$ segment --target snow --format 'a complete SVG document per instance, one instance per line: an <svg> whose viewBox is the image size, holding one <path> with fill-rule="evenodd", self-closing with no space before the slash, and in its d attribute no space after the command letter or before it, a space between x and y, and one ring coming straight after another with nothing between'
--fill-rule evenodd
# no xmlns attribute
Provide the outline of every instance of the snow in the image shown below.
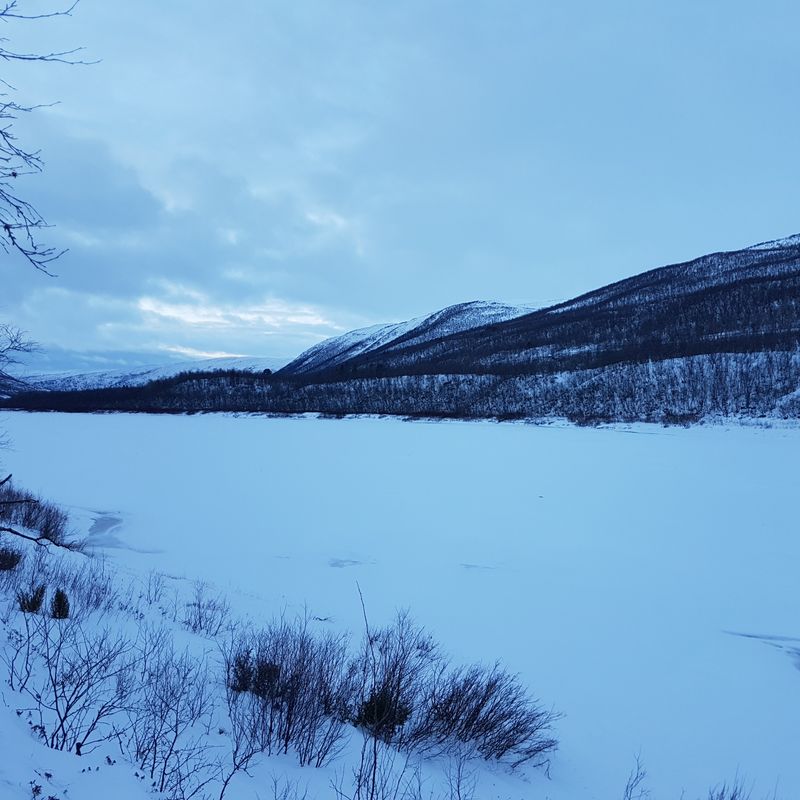
<svg viewBox="0 0 800 800"><path fill-rule="evenodd" d="M546 704L565 714L555 730L561 744L547 777L540 771L517 777L484 769L477 797L583 800L620 797L636 753L641 753L654 798L700 797L712 784L741 775L762 794L800 797L798 640L800 629L796 592L800 545L796 532L797 460L800 430L712 426L683 430L641 425L598 429L485 423L406 423L395 420L192 416L5 414L0 421L14 443L1 458L20 484L69 507L80 530L94 526L93 543L123 575L138 576L155 569L174 577L177 586L202 578L227 595L235 612L258 619L307 607L334 629L358 631L362 626L357 581L374 624L386 622L396 608L407 608L459 661L503 662ZM22 721L0 708L0 795L5 781L26 787L36 768L79 781L74 759L33 745ZM329 775L304 770L315 796L326 797ZM123 800L141 788L126 775L113 790ZM74 781L68 796L100 798L108 787L95 792Z"/></svg>
<svg viewBox="0 0 800 800"><path fill-rule="evenodd" d="M796 234L791 236L784 238L760 243L747 248L749 250L762 250L779 249L785 247L795 247L800 245L800 234Z"/></svg>
<svg viewBox="0 0 800 800"><path fill-rule="evenodd" d="M85 800L113 797L117 800L145 800L149 795L138 779L118 761L118 754L111 746L84 758L77 758L71 754L47 749L33 738L23 718L19 718L7 709L2 708L3 719L0 723L0 798L11 800L31 798L34 785L41 786L41 798L57 797L61 800Z"/></svg>

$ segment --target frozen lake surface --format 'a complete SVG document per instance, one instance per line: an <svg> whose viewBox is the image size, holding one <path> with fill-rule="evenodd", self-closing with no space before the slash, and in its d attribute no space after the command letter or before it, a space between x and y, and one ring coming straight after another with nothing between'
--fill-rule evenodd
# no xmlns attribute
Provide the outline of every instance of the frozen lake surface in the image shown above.
<svg viewBox="0 0 800 800"><path fill-rule="evenodd" d="M0 421L13 443L0 456L18 483L68 507L96 545L125 571L159 570L189 580L206 579L244 613L262 617L307 606L328 625L358 631L361 621L357 581L375 624L387 621L395 608L406 608L458 659L501 663L522 675L533 692L566 716L556 726L560 745L548 778L535 773L528 784L487 776L496 796L577 800L620 797L635 754L642 753L654 798L694 798L716 782L742 775L761 794L800 797L800 674L795 649L800 649L800 539L798 521L800 430L710 427L685 430L643 426L594 429L477 423L408 423L386 419L323 420L220 416L69 415L5 413Z"/></svg>

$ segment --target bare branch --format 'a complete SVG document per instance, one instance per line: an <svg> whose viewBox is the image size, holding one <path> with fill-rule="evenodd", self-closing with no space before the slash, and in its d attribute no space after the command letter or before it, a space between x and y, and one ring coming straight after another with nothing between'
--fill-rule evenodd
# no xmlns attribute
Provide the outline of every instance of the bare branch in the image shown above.
<svg viewBox="0 0 800 800"><path fill-rule="evenodd" d="M623 794L623 800L648 800L650 795L649 790L645 788L644 784L647 774L641 759L641 754L635 755L635 763L629 775Z"/></svg>
<svg viewBox="0 0 800 800"><path fill-rule="evenodd" d="M37 544L44 545L50 541L44 537L40 536L37 537L26 534L9 527L0 526L0 533L7 533L33 542Z"/></svg>
<svg viewBox="0 0 800 800"><path fill-rule="evenodd" d="M79 4L80 0L76 0L66 8L61 10L36 14L28 14L18 13L16 10L19 4L17 0L13 0L6 3L0 13L0 19L13 19L30 20L43 19L64 16L71 16L72 12Z"/></svg>
<svg viewBox="0 0 800 800"><path fill-rule="evenodd" d="M19 196L15 182L19 177L43 171L43 164L38 150L30 150L18 145L13 130L13 125L20 115L34 110L40 106L27 106L7 99L0 103L0 246L6 253L19 255L38 271L51 276L50 265L67 252L63 249L58 249L44 244L39 237L42 230L51 227L33 205ZM83 65L93 63L79 58L82 47L40 53L14 50L6 47L7 39L0 38L0 61L43 62ZM79 0L54 11L39 13L25 13L17 0L8 0L0 8L0 22L38 20L71 15ZM11 92L16 90L8 82L0 80L0 84Z"/></svg>

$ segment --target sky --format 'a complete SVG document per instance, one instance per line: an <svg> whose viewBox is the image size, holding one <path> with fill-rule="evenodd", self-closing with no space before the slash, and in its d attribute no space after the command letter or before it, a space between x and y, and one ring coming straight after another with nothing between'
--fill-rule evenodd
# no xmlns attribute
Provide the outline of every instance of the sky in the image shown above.
<svg viewBox="0 0 800 800"><path fill-rule="evenodd" d="M455 303L477 299L540 304L568 298L646 269L798 233L800 48L796 45L800 6L788 0L626 1L452 0L291 0L170 0L82 0L69 18L5 23L6 48L41 52L83 46L86 66L5 62L0 69L19 103L48 104L15 124L21 144L42 151L46 170L19 185L51 225L47 243L70 249L47 277L12 256L2 255L0 318L26 330L41 346L39 366L118 366L214 355L294 356L312 344L355 327L415 317ZM52 10L57 0L20 0L23 11Z"/></svg>

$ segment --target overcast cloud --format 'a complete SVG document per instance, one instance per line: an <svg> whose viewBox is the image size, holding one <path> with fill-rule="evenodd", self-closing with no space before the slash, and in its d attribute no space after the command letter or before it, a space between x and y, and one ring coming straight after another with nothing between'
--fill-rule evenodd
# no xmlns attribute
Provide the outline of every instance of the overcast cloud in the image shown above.
<svg viewBox="0 0 800 800"><path fill-rule="evenodd" d="M360 2L156 0L83 0L71 18L5 25L11 47L40 50L83 44L93 66L3 64L22 102L61 102L31 115L18 126L23 144L43 149L47 170L24 188L54 228L48 239L69 249L50 279L5 256L0 316L28 330L51 354L85 350L89 358L149 361L186 355L227 354L291 356L321 339L360 325L407 318L470 299L537 302L570 296L654 266L798 232L800 51L795 44L800 14L794 2L511 2ZM40 0L26 4L32 11L53 5Z"/></svg>

